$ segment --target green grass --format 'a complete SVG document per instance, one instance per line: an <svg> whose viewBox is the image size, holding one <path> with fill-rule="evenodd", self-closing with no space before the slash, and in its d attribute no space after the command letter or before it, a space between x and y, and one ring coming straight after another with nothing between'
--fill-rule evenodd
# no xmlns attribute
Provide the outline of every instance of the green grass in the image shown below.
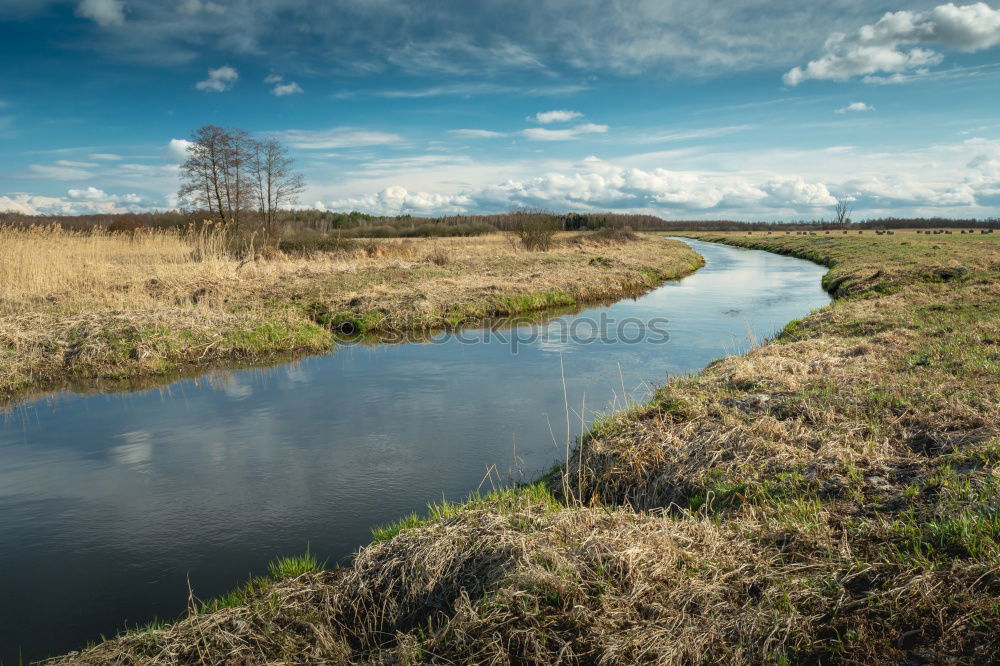
<svg viewBox="0 0 1000 666"><path fill-rule="evenodd" d="M427 512L422 515L412 513L388 524L377 526L372 529L373 542L378 543L388 541L404 531L423 527L433 523L446 521L468 511L487 510L506 515L516 516L522 511L548 512L557 511L562 508L549 486L542 481L528 485L506 488L483 493L473 493L463 502L450 502L443 499L428 505Z"/></svg>
<svg viewBox="0 0 1000 666"><path fill-rule="evenodd" d="M230 608L246 604L249 599L262 596L276 583L283 580L311 573L319 573L326 569L326 562L320 562L308 548L303 555L280 557L268 564L268 574L261 576L251 576L246 583L223 595L200 603L197 609L199 613L209 613L224 608Z"/></svg>

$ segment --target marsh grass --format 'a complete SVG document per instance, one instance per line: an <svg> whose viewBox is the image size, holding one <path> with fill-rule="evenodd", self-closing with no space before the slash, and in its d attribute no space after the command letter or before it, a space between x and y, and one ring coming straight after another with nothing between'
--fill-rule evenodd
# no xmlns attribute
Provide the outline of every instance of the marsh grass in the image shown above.
<svg viewBox="0 0 1000 666"><path fill-rule="evenodd" d="M268 564L267 574L263 576L252 576L241 586L223 595L204 601L198 601L192 596L190 612L199 614L212 613L225 608L233 608L247 603L250 599L267 595L269 590L283 581L321 572L327 569L327 561L319 561L308 547L303 555L276 558ZM165 628L163 624L146 630L153 631Z"/></svg>
<svg viewBox="0 0 1000 666"><path fill-rule="evenodd" d="M18 393L71 381L131 378L142 375L170 375L189 365L226 361L255 362L281 353L326 351L334 344L330 331L350 327L352 332L370 334L436 330L556 306L572 305L633 294L697 269L701 258L681 244L652 239L620 247L565 242L569 233L549 252L529 252L514 248L500 235L423 239L350 239L326 245L310 243L283 250L250 234L236 236L206 225L198 228L113 233L100 229L74 231L51 227L1 227L0 236L0 402L9 402ZM607 261L590 263L597 255Z"/></svg>
<svg viewBox="0 0 1000 666"><path fill-rule="evenodd" d="M546 483L539 482L516 487L496 489L486 493L473 493L464 502L450 502L446 500L429 504L424 515L412 513L388 524L377 526L372 529L372 538L375 543L388 541L405 530L416 529L433 523L456 519L469 510L488 510L504 515L520 516L521 512L549 512L559 510L562 506Z"/></svg>

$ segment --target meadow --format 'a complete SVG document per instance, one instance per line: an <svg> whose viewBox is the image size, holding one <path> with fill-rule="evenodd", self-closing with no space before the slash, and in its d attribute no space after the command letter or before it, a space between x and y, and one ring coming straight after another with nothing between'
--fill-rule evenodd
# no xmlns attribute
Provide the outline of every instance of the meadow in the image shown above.
<svg viewBox="0 0 1000 666"><path fill-rule="evenodd" d="M617 232L553 233L551 248L530 252L514 235L493 232L468 236L393 238L353 238L338 233L298 232L276 240L249 233L236 234L207 225L196 228L141 228L117 231L99 225L73 231L57 225L0 226L0 404L29 391L148 376L165 376L210 363L262 361L280 354L327 351L333 347L333 331L354 334L383 334L436 330L511 315L638 293L696 269L702 260L682 244Z"/></svg>
<svg viewBox="0 0 1000 666"><path fill-rule="evenodd" d="M723 358L698 375L673 379L658 389L650 402L605 417L567 453L568 463L535 484L470 498L466 504L442 504L374 530L374 540L345 568L328 570L313 561L288 566L170 625L149 627L66 657L64 663L95 664L264 663L276 661L354 663L996 663L1000 656L1000 506L1000 382L1000 243L995 235L750 235L694 233L697 238L799 256L830 266L823 285L836 297L832 305L787 326L778 338L743 355Z"/></svg>

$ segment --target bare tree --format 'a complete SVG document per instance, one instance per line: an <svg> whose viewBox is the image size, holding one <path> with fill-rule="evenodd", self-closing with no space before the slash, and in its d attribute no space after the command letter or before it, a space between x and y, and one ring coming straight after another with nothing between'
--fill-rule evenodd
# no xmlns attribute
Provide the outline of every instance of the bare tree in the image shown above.
<svg viewBox="0 0 1000 666"><path fill-rule="evenodd" d="M191 141L187 151L187 158L181 167L182 173L182 183L178 194L180 198L205 209L213 216L217 216L220 223L227 224L230 198L225 185L223 153L227 142L225 138L226 131L220 127L212 125L205 125L192 133Z"/></svg>
<svg viewBox="0 0 1000 666"><path fill-rule="evenodd" d="M178 194L182 199L206 210L224 226L235 227L240 225L242 213L256 209L266 232L272 236L278 235L278 212L282 206L292 203L304 189L303 177L291 170L292 161L283 145L275 139L255 140L241 129L228 129L212 125L206 125L193 132L186 161L182 165L182 184Z"/></svg>
<svg viewBox="0 0 1000 666"><path fill-rule="evenodd" d="M252 142L249 164L254 183L256 203L264 230L270 237L277 237L281 231L277 212L284 206L293 203L305 188L304 181L301 174L291 171L293 160L288 155L287 148L274 138Z"/></svg>
<svg viewBox="0 0 1000 666"><path fill-rule="evenodd" d="M852 207L849 199L841 198L837 200L835 207L835 220L838 225L845 225L851 222L849 215Z"/></svg>
<svg viewBox="0 0 1000 666"><path fill-rule="evenodd" d="M234 226L239 226L241 212L253 204L253 184L248 172L252 145L253 141L246 132L240 129L229 129L222 132L220 156L222 167L221 173L224 186L228 223Z"/></svg>

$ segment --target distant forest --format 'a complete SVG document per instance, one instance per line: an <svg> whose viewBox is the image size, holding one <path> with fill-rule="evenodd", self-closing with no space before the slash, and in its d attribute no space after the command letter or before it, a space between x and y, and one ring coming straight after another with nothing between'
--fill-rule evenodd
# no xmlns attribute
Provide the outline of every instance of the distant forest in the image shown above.
<svg viewBox="0 0 1000 666"><path fill-rule="evenodd" d="M930 218L882 218L843 223L828 221L751 222L732 220L665 220L656 216L609 213L578 213L558 214L532 210L532 216L544 215L565 230L580 230L627 226L637 230L767 231L772 230L801 230L939 228L1000 228L1000 218L972 219ZM490 226L500 231L508 230L522 211L489 215L460 215L436 217L398 216L377 216L354 211L346 213L302 209L280 211L280 227L292 231L315 231L324 233L369 228L390 228L402 229L438 225L478 227ZM0 212L0 226L59 225L66 229L84 230L98 228L114 231L132 231L144 229L186 228L212 216L201 211L187 212L167 211L163 212L81 215L71 216L49 215L31 216L9 212ZM255 224L251 218L246 224Z"/></svg>

